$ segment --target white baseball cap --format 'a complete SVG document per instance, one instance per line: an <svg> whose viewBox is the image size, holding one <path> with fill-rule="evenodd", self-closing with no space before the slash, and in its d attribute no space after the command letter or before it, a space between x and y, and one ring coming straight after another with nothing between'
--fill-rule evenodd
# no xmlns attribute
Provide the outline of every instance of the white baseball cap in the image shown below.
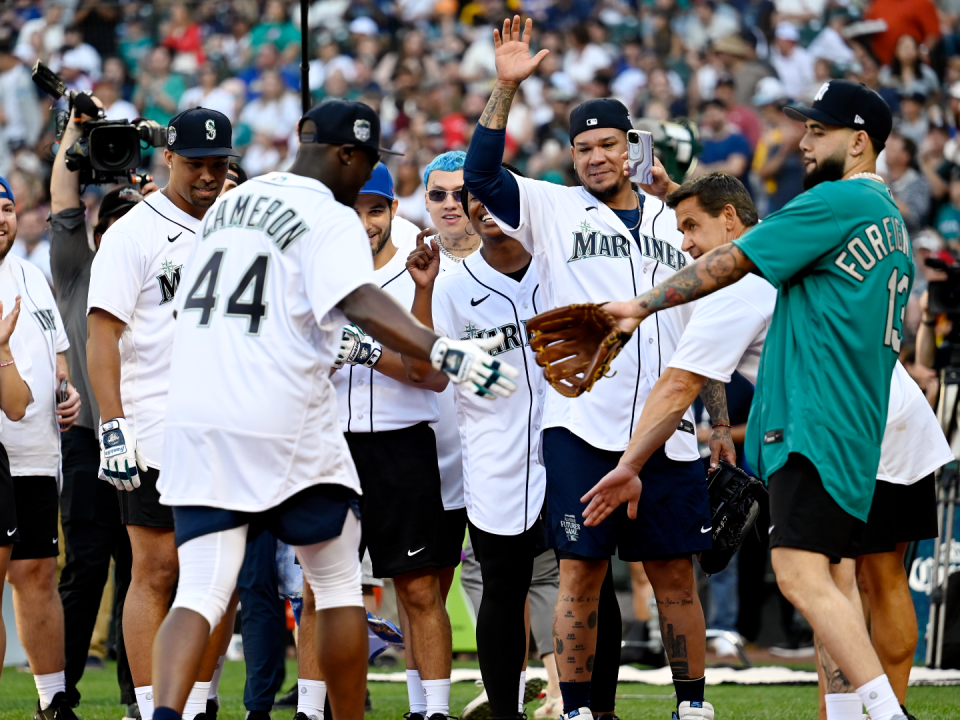
<svg viewBox="0 0 960 720"><path fill-rule="evenodd" d="M798 29L792 24L788 22L781 22L776 26L775 35L776 39L798 42L800 38Z"/></svg>
<svg viewBox="0 0 960 720"><path fill-rule="evenodd" d="M353 20L349 25L349 31L353 34L370 36L375 37L379 34L380 30L376 22L371 18L367 16L361 16Z"/></svg>

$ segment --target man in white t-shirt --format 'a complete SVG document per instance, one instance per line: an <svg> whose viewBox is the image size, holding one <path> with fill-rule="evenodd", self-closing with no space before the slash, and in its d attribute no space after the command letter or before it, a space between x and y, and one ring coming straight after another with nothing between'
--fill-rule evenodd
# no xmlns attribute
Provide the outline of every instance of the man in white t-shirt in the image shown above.
<svg viewBox="0 0 960 720"><path fill-rule="evenodd" d="M863 534L831 568L839 586L858 599L853 560L871 607L872 640L899 701L903 706L918 631L903 560L908 542L937 537L936 494L933 472L954 458L936 418L919 388L898 361L894 371L876 490ZM778 296L774 287L758 275L751 274L699 301L667 369L651 393L621 464L638 468L642 481L644 461L697 395L707 378L727 383L735 370L755 385L758 376L761 354ZM679 229L684 232L684 249L696 258L741 236L759 221L752 200L740 181L726 174L713 173L676 187L665 199L676 210ZM826 695L827 720L861 720L861 699L817 640L821 689ZM584 497L591 500L584 514L591 523L605 517L617 503L616 493L596 492L606 484L602 481ZM912 638L912 647L905 647L902 638Z"/></svg>
<svg viewBox="0 0 960 720"><path fill-rule="evenodd" d="M184 279L171 362L169 402L166 411L160 492L164 503L173 507L181 569L177 597L157 636L154 652L166 662L153 666L157 700L154 720L179 720L211 629L219 623L235 587L248 535L265 529L296 548L304 575L315 595L318 666L329 684L331 709L338 720L362 720L367 662L367 626L361 591L359 503L360 480L339 426L338 405L329 374L338 357L345 319L363 328L391 349L432 365L483 396L511 395L518 371L486 354L500 339L457 341L436 336L375 284L368 239L352 206L381 156L379 118L366 104L330 99L312 108L299 122L300 151L289 173L273 173L254 179L221 198L210 211L195 242ZM357 360L365 342L347 347L344 361Z"/></svg>
<svg viewBox="0 0 960 720"><path fill-rule="evenodd" d="M19 632L39 694L35 717L44 720L71 720L76 717L66 694L64 616L56 579L57 574L60 461L60 432L72 426L80 410L79 392L67 384L68 399L62 403L58 400L59 380L67 378L64 352L69 346L51 290L39 268L9 253L17 234L17 216L9 183L0 177L0 306L11 310L0 324L0 337L7 338L0 356L0 405L3 412L2 449L0 453L0 543L0 577L6 576L13 588L13 601Z"/></svg>
<svg viewBox="0 0 960 720"><path fill-rule="evenodd" d="M154 703L151 684L153 639L168 609L178 570L172 511L161 503L157 485L163 453L163 420L166 407L174 326L173 303L203 216L216 199L227 175L229 157L238 155L231 148L232 127L227 117L215 111L198 108L182 112L170 121L164 157L171 171L168 185L133 208L106 231L92 265L88 304L88 333L87 354L91 386L100 408L101 476L118 487L122 522L126 525L132 549L131 583L124 606L123 632L142 720L151 720ZM189 717L206 712L207 691L219 656L219 637L215 638L200 673Z"/></svg>

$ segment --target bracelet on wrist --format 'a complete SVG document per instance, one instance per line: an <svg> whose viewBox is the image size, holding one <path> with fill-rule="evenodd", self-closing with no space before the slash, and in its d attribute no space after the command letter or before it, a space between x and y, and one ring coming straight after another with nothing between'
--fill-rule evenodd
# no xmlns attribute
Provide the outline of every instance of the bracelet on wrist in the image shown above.
<svg viewBox="0 0 960 720"><path fill-rule="evenodd" d="M6 367L15 364L15 358L11 358L10 360L4 362L0 362L0 368Z"/></svg>
<svg viewBox="0 0 960 720"><path fill-rule="evenodd" d="M714 429L718 428L719 427L732 428L731 424L717 423L710 426Z"/></svg>

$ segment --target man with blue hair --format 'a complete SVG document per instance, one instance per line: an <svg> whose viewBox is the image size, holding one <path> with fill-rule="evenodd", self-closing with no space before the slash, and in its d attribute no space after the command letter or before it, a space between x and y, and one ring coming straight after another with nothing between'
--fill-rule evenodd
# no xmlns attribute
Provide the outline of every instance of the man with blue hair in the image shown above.
<svg viewBox="0 0 960 720"><path fill-rule="evenodd" d="M462 208L461 195L463 184L463 170L467 153L461 151L450 151L437 156L424 170L425 201L432 225L438 233L434 240L438 245L442 256L457 264L481 246L479 237L468 232L469 220Z"/></svg>

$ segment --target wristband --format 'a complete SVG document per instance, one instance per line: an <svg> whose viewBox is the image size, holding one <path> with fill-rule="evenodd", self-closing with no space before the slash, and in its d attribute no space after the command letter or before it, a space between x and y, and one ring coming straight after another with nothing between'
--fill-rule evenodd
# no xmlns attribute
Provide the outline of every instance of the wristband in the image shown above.
<svg viewBox="0 0 960 720"><path fill-rule="evenodd" d="M731 428L732 427L730 424L716 423L718 424L714 424L711 426L714 430L715 429L719 427Z"/></svg>
<svg viewBox="0 0 960 720"><path fill-rule="evenodd" d="M0 368L6 367L15 364L15 359L12 359L6 362L0 363Z"/></svg>

